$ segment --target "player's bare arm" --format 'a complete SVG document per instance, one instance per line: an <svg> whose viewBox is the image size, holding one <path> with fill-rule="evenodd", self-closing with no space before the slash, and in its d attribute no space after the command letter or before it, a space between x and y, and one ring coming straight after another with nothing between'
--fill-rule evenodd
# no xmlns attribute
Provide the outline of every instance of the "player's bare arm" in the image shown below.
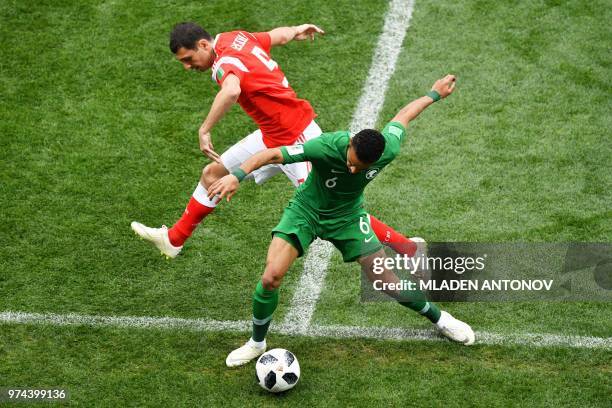
<svg viewBox="0 0 612 408"><path fill-rule="evenodd" d="M240 81L238 77L230 73L222 83L220 91L217 93L210 110L199 130L199 138L200 150L208 157L221 165L220 156L215 152L210 132L214 126L226 113L238 99L241 92Z"/></svg>
<svg viewBox="0 0 612 408"><path fill-rule="evenodd" d="M411 102L399 111L391 121L394 122L400 122L405 127L407 127L410 121L416 119L420 113L437 100L428 95L419 98ZM440 99L446 98L449 95L454 91L456 83L456 76L449 74L435 82L431 90L437 93Z"/></svg>
<svg viewBox="0 0 612 408"><path fill-rule="evenodd" d="M283 163L283 156L280 148L270 148L262 151L254 155L247 160L240 166L240 170L246 175L257 169L270 164L279 164ZM232 173L221 178L212 184L208 189L209 198L212 200L215 195L219 195L219 200L226 196L228 202L239 187L239 178Z"/></svg>
<svg viewBox="0 0 612 408"><path fill-rule="evenodd" d="M293 40L301 41L302 40L309 39L314 40L316 34L324 35L325 33L322 29L315 25L311 24L301 24L303 25L288 27L282 27L276 28L268 32L270 36L272 46L280 45L284 45Z"/></svg>

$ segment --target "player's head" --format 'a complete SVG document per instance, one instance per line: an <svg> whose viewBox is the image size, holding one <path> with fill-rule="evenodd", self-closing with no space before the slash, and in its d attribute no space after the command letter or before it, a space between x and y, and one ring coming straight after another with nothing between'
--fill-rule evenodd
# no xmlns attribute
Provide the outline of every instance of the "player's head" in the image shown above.
<svg viewBox="0 0 612 408"><path fill-rule="evenodd" d="M385 147L385 140L381 133L376 130L370 129L364 129L359 132L351 139L347 153L347 166L352 174L359 172L368 168L374 163L380 159Z"/></svg>
<svg viewBox="0 0 612 408"><path fill-rule="evenodd" d="M190 22L183 22L174 26L170 36L170 41L169 45L171 50L186 69L194 69L202 71L209 69L212 65L214 60L213 41L212 36L196 23Z"/></svg>

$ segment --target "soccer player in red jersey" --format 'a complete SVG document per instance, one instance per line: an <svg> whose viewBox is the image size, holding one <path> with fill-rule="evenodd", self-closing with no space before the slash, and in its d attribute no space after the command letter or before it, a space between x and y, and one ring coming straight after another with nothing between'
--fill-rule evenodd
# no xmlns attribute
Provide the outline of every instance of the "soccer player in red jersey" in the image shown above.
<svg viewBox="0 0 612 408"><path fill-rule="evenodd" d="M315 121L316 114L308 101L298 98L280 67L270 56L271 47L283 45L293 40L314 39L315 35L325 33L320 28L312 24L304 24L293 27L279 27L268 32L252 33L245 31L234 31L219 34L214 38L196 23L180 23L175 26L170 36L170 49L186 69L205 71L211 69L213 79L220 87L206 118L199 129L200 150L213 161L205 166L198 184L181 218L170 228L151 228L135 221L130 225L138 235L151 242L168 258L173 258L179 254L185 242L205 217L212 212L219 202L216 198L210 199L206 189L220 178L237 169L242 163L255 154L268 148L301 144L323 133ZM258 129L220 155L215 152L211 137L211 131L216 123L222 118L234 103L238 103L241 107L258 125ZM419 238L408 239L370 215L369 220L373 230L381 242L392 247L396 252L413 256L417 250L425 251L425 242ZM310 171L310 162L268 165L247 175L260 184L279 172L284 172L296 187L305 181Z"/></svg>

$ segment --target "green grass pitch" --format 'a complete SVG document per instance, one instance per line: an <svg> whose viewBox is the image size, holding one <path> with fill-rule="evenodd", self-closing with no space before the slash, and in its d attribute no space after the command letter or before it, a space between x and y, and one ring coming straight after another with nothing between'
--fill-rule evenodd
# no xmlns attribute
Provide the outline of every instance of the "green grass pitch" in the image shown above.
<svg viewBox="0 0 612 408"><path fill-rule="evenodd" d="M252 290L262 270L271 230L293 192L289 181L280 176L260 187L245 185L229 205L223 204L196 232L181 256L169 263L133 235L128 223L135 219L150 225L173 222L182 212L206 159L198 150L197 129L217 90L207 74L185 72L167 48L168 33L174 23L194 19L213 33L239 28L255 31L308 22L319 24L328 34L312 43L293 43L272 52L300 96L312 102L324 131L347 128L363 87L388 6L387 1L329 2L319 0L276 2L30 1L0 2L0 88L0 311L117 316L161 316L226 320L249 320ZM459 77L455 95L424 113L411 127L401 155L366 192L368 210L398 230L434 241L609 242L612 235L612 172L610 54L612 12L605 1L417 1L379 120L380 126L408 101L422 94L434 80L451 71ZM314 338L270 333L270 345L295 351L302 367L302 379L295 389L281 396L268 395L254 383L253 365L229 371L224 364L226 354L246 339L246 333L8 324L0 322L0 387L67 387L71 404L83 406L297 406L511 406L608 406L612 390L610 349L484 345L465 348L447 342ZM442 306L481 330L503 334L520 332L612 337L612 309L609 303L532 303L447 303ZM316 324L373 327L428 328L427 322L394 304L360 304L357 266L344 264L335 253L313 320ZM249 118L236 107L213 129L215 148L221 152L255 129ZM283 320L304 265L299 260L286 277L274 322Z"/></svg>

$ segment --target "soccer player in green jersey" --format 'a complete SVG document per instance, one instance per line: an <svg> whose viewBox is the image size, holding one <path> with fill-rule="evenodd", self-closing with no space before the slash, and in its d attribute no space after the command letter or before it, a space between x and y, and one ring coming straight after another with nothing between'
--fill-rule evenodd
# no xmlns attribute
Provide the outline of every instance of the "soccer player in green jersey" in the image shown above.
<svg viewBox="0 0 612 408"><path fill-rule="evenodd" d="M286 208L279 223L273 230L273 237L268 252L265 270L253 294L253 333L251 339L243 346L230 353L225 361L228 366L243 365L262 354L266 348L265 337L274 311L278 303L278 290L284 276L294 261L305 252L316 236L329 241L341 252L345 262L358 261L370 280L378 279L390 283L399 282L392 270L386 270L380 275L374 274L374 259L385 257L383 246L372 231L367 214L363 207L365 187L398 155L401 141L405 138L407 125L432 103L451 94L455 87L455 76L448 75L435 82L430 92L406 105L385 127L382 133L371 129L362 130L353 137L346 131L326 133L301 145L268 149L256 154L244 162L239 169L217 181L209 190L210 197L231 198L236 191L241 180L252 171L269 164L286 164L305 161L312 162L312 170L307 180L298 189ZM385 290L387 294L397 299L400 304L420 313L430 320L446 337L469 346L475 341L474 334L469 325L453 317L422 297L411 296L395 290Z"/></svg>

